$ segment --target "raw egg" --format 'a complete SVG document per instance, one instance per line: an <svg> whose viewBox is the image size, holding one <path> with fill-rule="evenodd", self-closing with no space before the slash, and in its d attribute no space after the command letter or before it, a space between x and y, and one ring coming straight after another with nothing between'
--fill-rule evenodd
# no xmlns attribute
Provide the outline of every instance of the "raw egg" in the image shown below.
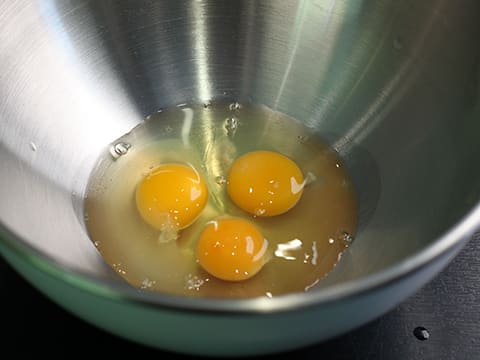
<svg viewBox="0 0 480 360"><path fill-rule="evenodd" d="M295 162L286 156L277 152L267 151L254 151L243 155L236 160L229 171L227 182L227 190L228 194L234 203L242 209L256 216L273 216L283 214L292 208L299 200L302 194L305 182L302 172Z"/></svg>
<svg viewBox="0 0 480 360"><path fill-rule="evenodd" d="M136 189L136 206L142 218L150 225L159 230L163 230L172 225L178 230L185 228L194 222L205 206L208 198L208 190L205 182L194 168L190 166L178 163L166 163L155 168L144 177L138 185Z"/></svg>
<svg viewBox="0 0 480 360"><path fill-rule="evenodd" d="M139 290L206 298L224 298L273 297L284 294L309 291L334 268L356 234L357 210L353 184L338 153L302 123L266 107L245 103L212 102L207 104L188 104L155 112L129 132L107 145L93 168L84 200L84 216L86 229L93 244L106 262L120 277Z"/></svg>
<svg viewBox="0 0 480 360"><path fill-rule="evenodd" d="M265 263L268 245L267 241L259 230L251 223L245 220L238 218L219 218L207 223L200 236L197 245L196 254L198 261L202 268L215 277L223 280L232 281L239 281L249 279L259 272Z"/></svg>

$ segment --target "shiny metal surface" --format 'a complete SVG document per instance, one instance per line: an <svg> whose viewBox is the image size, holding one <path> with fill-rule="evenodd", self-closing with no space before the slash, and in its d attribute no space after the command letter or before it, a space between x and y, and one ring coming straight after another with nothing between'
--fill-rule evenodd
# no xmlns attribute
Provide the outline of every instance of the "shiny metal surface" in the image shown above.
<svg viewBox="0 0 480 360"><path fill-rule="evenodd" d="M106 268L87 237L81 221L81 201L92 165L102 149L158 109L183 103L227 99L264 104L300 120L326 137L346 160L357 186L364 223L356 240L336 270L319 287L320 291L339 283L337 294L352 286L350 280L365 279L363 284L386 283L432 260L436 255L467 239L479 222L478 210L466 217L476 204L480 194L480 173L475 165L479 155L480 77L480 3L473 0L396 1L392 0L243 1L229 2L203 1L18 1L0 2L0 221L4 230L3 244L26 253L33 259L53 258L62 269L80 270L86 276L114 279ZM312 295L292 298L295 305L312 301ZM459 225L445 236L455 223Z"/></svg>

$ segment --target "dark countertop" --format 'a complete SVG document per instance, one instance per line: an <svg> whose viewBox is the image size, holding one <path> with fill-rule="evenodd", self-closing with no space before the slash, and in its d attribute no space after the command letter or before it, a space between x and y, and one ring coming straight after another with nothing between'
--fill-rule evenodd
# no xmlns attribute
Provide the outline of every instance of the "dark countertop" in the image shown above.
<svg viewBox="0 0 480 360"><path fill-rule="evenodd" d="M447 269L417 293L388 314L356 330L332 340L285 354L267 356L262 359L381 359L424 360L463 359L480 359L480 235L468 244ZM47 299L23 280L0 257L0 289L2 308L1 324L4 334L1 338L2 352L18 355L59 356L107 354L113 357L132 353L137 357L151 356L164 359L188 359L193 357L182 355L178 355L149 348L118 338L94 327L68 313ZM415 337L413 330L418 327L426 328L429 336L427 340L420 340ZM417 335L422 336L421 329L417 329Z"/></svg>

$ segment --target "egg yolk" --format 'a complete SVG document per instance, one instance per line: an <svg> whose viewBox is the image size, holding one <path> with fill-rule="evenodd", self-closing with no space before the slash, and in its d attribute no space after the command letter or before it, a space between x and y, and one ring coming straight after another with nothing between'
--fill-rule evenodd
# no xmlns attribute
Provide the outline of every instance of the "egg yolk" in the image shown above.
<svg viewBox="0 0 480 360"><path fill-rule="evenodd" d="M146 222L157 229L163 230L167 223L172 224L177 230L182 229L190 225L198 216L206 204L208 197L208 192L206 184L194 168L186 165L173 163L159 165L144 177L138 185L136 191L136 203L139 213Z"/></svg>
<svg viewBox="0 0 480 360"><path fill-rule="evenodd" d="M212 275L220 279L231 281L240 281L248 279L252 277L260 271L266 261L266 255L268 246L268 242L254 225L247 221L237 218L220 218L207 223L201 234L197 244L196 254L198 261L202 268Z"/></svg>
<svg viewBox="0 0 480 360"><path fill-rule="evenodd" d="M268 151L256 151L245 154L237 159L232 166L229 172L227 182L227 192L234 203L242 209L256 216L273 216L285 213L295 205L299 200L302 194L304 185L305 184L303 175L296 163L286 156L276 152Z"/></svg>

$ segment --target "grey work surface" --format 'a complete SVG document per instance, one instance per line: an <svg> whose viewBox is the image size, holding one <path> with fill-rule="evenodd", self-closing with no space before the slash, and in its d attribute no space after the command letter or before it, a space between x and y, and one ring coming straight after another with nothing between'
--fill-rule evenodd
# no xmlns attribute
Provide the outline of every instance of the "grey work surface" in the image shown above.
<svg viewBox="0 0 480 360"><path fill-rule="evenodd" d="M403 359L441 360L446 359L480 359L480 235L470 242L445 271L415 295L389 313L371 323L349 333L332 340L292 352L262 357L266 359ZM89 325L61 309L32 288L9 267L4 261L0 258L0 289L2 309L1 324L4 331L1 342L3 352L17 355L60 356L106 354L115 356L129 354L139 357L155 356L164 359L190 359L190 356L173 354L149 348L123 340ZM425 327L430 337L423 341L417 339L413 334L416 327Z"/></svg>

